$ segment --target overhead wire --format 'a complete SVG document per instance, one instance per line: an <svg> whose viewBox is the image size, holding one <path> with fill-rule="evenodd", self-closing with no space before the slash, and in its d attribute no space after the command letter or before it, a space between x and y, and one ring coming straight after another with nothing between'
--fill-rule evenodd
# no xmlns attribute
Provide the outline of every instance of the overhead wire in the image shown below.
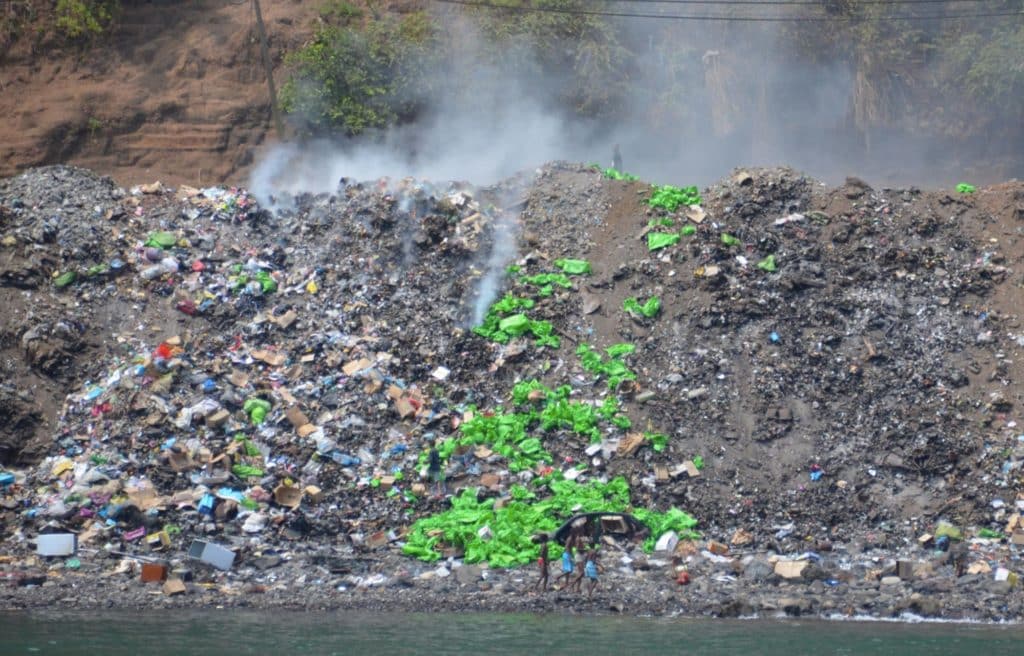
<svg viewBox="0 0 1024 656"><path fill-rule="evenodd" d="M853 5L896 5L974 3L992 2L994 0L599 0L609 4L660 4L683 5L745 5L755 6L759 5L774 6L814 6L825 7L831 3L849 2Z"/></svg>

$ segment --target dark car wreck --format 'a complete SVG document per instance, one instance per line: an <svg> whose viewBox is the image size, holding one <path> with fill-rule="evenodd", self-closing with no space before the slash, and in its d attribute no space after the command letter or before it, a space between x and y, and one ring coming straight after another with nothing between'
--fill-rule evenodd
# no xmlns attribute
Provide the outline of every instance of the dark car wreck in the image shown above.
<svg viewBox="0 0 1024 656"><path fill-rule="evenodd" d="M642 522L630 514L615 512L591 512L577 514L570 518L560 527L552 533L552 539L563 546L575 526L580 534L589 538L593 541L598 541L605 535L618 539L630 541L645 539L650 533L649 528Z"/></svg>

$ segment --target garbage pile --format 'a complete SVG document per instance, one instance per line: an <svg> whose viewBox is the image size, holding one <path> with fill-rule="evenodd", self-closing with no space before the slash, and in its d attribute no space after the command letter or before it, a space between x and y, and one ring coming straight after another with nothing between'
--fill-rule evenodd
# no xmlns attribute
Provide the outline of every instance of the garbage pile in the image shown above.
<svg viewBox="0 0 1024 656"><path fill-rule="evenodd" d="M0 534L9 553L38 549L41 535L74 535L71 555L84 545L120 555L187 558L221 569L244 566L297 543L311 559L386 550L429 561L444 557L513 567L537 556L532 531L553 531L576 512L630 512L650 530L637 549L670 553L700 536L744 535L741 544L797 553L806 538L834 539L869 528L913 535L947 516L990 531L1003 530L1021 502L1019 464L1024 458L1010 385L1011 317L987 301L1011 273L1004 255L966 226L993 220L974 200L913 190L874 190L856 179L834 190L788 169L741 172L699 194L694 188L657 187L576 165L556 163L488 189L411 180L340 184L337 193L299 196L290 210L265 211L242 189L141 186L126 190L83 170L51 166L0 182L3 256L0 291L11 310L4 329L5 379L0 404L9 417L0 440ZM432 494L426 470L430 447L441 451L447 497Z"/></svg>

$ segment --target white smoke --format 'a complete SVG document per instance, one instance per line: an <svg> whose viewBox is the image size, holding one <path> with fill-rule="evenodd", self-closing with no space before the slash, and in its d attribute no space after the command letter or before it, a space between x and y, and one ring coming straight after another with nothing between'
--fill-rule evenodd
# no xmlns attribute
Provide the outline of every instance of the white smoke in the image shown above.
<svg viewBox="0 0 1024 656"><path fill-rule="evenodd" d="M488 309L497 296L507 265L516 258L518 252L517 241L518 217L503 212L495 219L493 241L485 266L485 272L480 281L476 292L472 325L481 325Z"/></svg>

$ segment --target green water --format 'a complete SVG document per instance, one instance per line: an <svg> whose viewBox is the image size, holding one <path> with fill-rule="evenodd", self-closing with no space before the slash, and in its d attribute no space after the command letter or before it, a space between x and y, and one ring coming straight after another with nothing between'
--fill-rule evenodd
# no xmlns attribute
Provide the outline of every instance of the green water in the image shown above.
<svg viewBox="0 0 1024 656"><path fill-rule="evenodd" d="M304 654L471 655L565 654L630 656L634 654L699 654L704 656L891 655L900 656L958 654L985 656L1024 655L1024 625L1002 625L776 620L704 620L512 614L384 614L261 612L210 609L205 611L129 612L64 612L0 613L0 654L98 654L103 656L185 654L271 654L285 656Z"/></svg>

